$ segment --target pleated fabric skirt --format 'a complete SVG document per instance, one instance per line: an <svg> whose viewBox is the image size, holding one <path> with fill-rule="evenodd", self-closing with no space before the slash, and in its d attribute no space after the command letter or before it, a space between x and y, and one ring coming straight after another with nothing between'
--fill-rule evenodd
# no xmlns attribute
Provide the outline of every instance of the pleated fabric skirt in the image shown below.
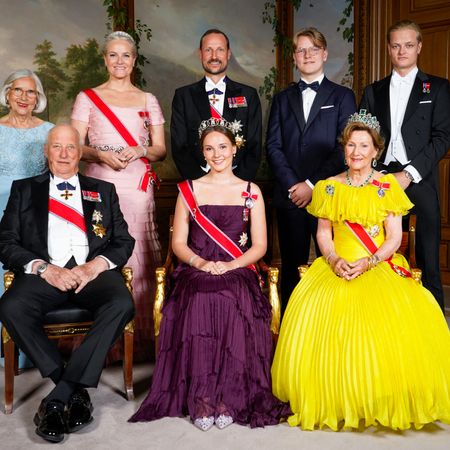
<svg viewBox="0 0 450 450"><path fill-rule="evenodd" d="M293 413L288 420L289 424L308 430L326 427L336 430L343 428L358 428L361 420L366 427L379 424L397 430L413 427L420 429L424 424L435 421L450 423L450 333L444 317L432 294L412 279L400 277L384 262L350 282L337 277L323 258L318 258L292 293L283 320L272 369L273 389L275 395L283 401L289 402Z"/></svg>

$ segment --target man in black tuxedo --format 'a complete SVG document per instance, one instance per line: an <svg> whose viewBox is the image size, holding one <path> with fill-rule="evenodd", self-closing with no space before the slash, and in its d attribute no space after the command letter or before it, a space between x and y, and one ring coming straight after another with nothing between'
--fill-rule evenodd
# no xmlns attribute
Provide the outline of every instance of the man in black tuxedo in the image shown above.
<svg viewBox="0 0 450 450"><path fill-rule="evenodd" d="M81 153L78 131L67 125L53 127L49 134L45 150L50 172L13 183L9 200L0 225L0 259L8 269L17 273L14 282L0 300L0 317L13 339L39 369L43 377L50 377L56 386L41 403L35 417L36 433L48 441L59 442L64 438L64 433L76 431L92 421L92 405L86 387L97 386L109 348L120 335L125 325L134 315L133 301L118 269L126 263L135 245L120 211L118 197L112 184L77 174ZM95 320L80 346L65 365L56 347L46 336L42 328L43 317L48 311L67 301L93 312Z"/></svg>
<svg viewBox="0 0 450 450"><path fill-rule="evenodd" d="M351 90L330 81L324 76L324 65L328 56L326 39L322 33L314 28L305 28L297 33L294 38L294 61L300 74L300 80L275 96L271 108L267 133L267 155L275 177L274 198L274 205L277 209L278 233L282 265L281 286L282 307L283 311L290 296L299 279L297 266L308 263L311 237L315 238L317 227L317 220L307 212L306 207L311 200L313 187L316 182L336 174L343 170L343 153L338 141L341 132L345 126L350 115L356 111L355 96ZM317 254L319 250L316 244Z"/></svg>
<svg viewBox="0 0 450 450"><path fill-rule="evenodd" d="M199 55L206 76L200 81L176 90L172 104L171 129L171 146L173 159L183 179L198 179L210 170L199 147L199 138L198 129L201 122L212 117L217 118L221 117L230 122L239 122L242 127L239 133L245 141L236 155L233 167L235 175L245 180L254 180L261 158L261 138L262 120L260 100L255 89L246 85L234 81L226 76L227 67L231 54L228 37L221 31L216 29L212 29L205 32L200 41Z"/></svg>
<svg viewBox="0 0 450 450"><path fill-rule="evenodd" d="M423 73L416 65L422 46L421 30L417 24L407 19L396 23L389 28L387 36L389 53L393 67L391 75L366 87L359 107L378 117L385 142L385 150L380 159L381 164L378 170L385 170L394 174L415 206L414 211L417 217L416 238L416 257L418 266L423 272L423 283L432 293L443 310L444 299L439 266L440 222L438 163L446 154L450 146L450 88L448 80Z"/></svg>

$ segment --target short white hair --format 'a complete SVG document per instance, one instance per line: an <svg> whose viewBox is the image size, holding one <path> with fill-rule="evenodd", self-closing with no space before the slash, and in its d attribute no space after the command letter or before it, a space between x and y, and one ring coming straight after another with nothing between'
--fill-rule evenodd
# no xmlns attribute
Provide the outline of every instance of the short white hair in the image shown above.
<svg viewBox="0 0 450 450"><path fill-rule="evenodd" d="M34 112L39 113L43 112L47 105L47 98L44 92L43 86L38 76L32 71L28 69L21 69L13 72L7 77L3 84L2 88L0 92L0 104L4 106L8 107L7 94L11 87L14 81L23 78L31 78L34 80L38 94Z"/></svg>
<svg viewBox="0 0 450 450"><path fill-rule="evenodd" d="M110 42L121 39L127 41L130 45L132 48L133 56L137 57L137 49L135 41L131 35L123 31L114 31L107 36L102 47L102 51L103 55L106 55L107 51L107 47Z"/></svg>

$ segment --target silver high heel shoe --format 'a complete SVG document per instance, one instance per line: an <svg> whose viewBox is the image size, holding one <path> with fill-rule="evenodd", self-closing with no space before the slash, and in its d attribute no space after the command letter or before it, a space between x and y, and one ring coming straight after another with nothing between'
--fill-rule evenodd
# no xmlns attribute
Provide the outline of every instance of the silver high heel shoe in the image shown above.
<svg viewBox="0 0 450 450"><path fill-rule="evenodd" d="M218 428L222 430L223 429L227 427L233 423L233 419L231 416L222 414L216 418L215 423Z"/></svg>
<svg viewBox="0 0 450 450"><path fill-rule="evenodd" d="M214 416L208 416L210 417L203 416L205 417L198 418L194 420L194 425L198 428L203 431L207 431L213 426L214 422Z"/></svg>

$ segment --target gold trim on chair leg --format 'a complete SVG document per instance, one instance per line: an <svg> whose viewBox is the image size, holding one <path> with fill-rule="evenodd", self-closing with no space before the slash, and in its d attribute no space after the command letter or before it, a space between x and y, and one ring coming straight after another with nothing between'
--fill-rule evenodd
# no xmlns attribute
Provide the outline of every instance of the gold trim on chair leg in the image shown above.
<svg viewBox="0 0 450 450"><path fill-rule="evenodd" d="M133 319L125 326L123 333L123 373L125 394L128 400L134 400L133 373L133 364L134 342L134 337L135 323ZM132 282L133 280L133 270L129 267L122 267L122 274L125 284L131 295L133 294Z"/></svg>
<svg viewBox="0 0 450 450"><path fill-rule="evenodd" d="M300 265L298 268L299 276L301 280L306 273L309 268L309 265Z"/></svg>
<svg viewBox="0 0 450 450"><path fill-rule="evenodd" d="M270 329L274 337L277 337L279 333L281 312L279 297L278 291L279 268L269 267L268 273L269 291L269 299L272 309L272 317L271 322Z"/></svg>
<svg viewBox="0 0 450 450"><path fill-rule="evenodd" d="M124 330L123 337L124 341L123 346L124 358L123 363L124 381L125 393L128 400L134 400L133 373L133 363L134 341L134 320L131 320L126 326Z"/></svg>
<svg viewBox="0 0 450 450"><path fill-rule="evenodd" d="M162 309L165 297L166 285L166 275L167 271L165 267L159 267L155 270L156 282L156 289L154 305L153 310L154 330L155 338L155 356L157 356L158 346L158 342L162 317Z"/></svg>

